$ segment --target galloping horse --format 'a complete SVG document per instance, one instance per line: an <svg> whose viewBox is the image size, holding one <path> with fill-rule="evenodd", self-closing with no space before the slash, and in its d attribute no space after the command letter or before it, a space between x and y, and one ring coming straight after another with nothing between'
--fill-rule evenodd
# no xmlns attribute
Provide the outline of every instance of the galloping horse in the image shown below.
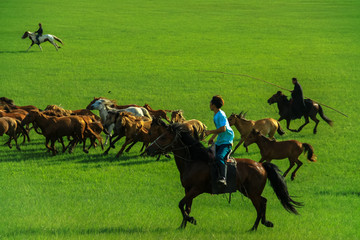
<svg viewBox="0 0 360 240"><path fill-rule="evenodd" d="M246 147L253 143L257 144L260 150L261 158L260 163L264 161L269 162L273 159L281 159L288 158L290 163L289 169L288 167L283 176L284 178L295 164L297 164L297 168L293 172L291 176L291 180L294 180L297 170L301 167L303 163L298 159L300 154L303 152L308 152L307 160L314 162L316 161L313 148L310 144L306 143L302 143L296 140L291 140L276 142L278 141L273 141L261 134L260 132L253 129L252 131L245 140L244 145Z"/></svg>
<svg viewBox="0 0 360 240"><path fill-rule="evenodd" d="M291 102L288 100L286 95L285 95L280 91L279 91L266 101L270 104L277 103L278 108L280 117L278 121L285 119L287 123L287 129L293 132L300 132L304 126L308 124L309 122L309 117L316 123L312 133L316 134L319 121L316 117L317 113L319 113L322 119L328 123L331 127L334 123L328 118L324 115L322 107L317 103L316 103L309 99L305 99L305 105L306 109L304 114L305 122L302 126L300 126L298 130L290 129L290 124L292 113L291 106Z"/></svg>
<svg viewBox="0 0 360 240"><path fill-rule="evenodd" d="M180 228L185 228L188 222L196 225L196 220L190 216L192 203L194 198L203 193L211 193L211 180L210 167L209 162L213 160L208 151L198 140L193 138L188 131L186 131L182 125L176 123L168 126L167 130L146 149L147 154L153 156L160 153L173 152L177 167L179 171L182 185L185 189L185 196L179 203L179 207L183 217ZM260 221L267 227L273 227L273 223L266 220L266 205L267 199L261 196L268 178L274 191L284 208L291 213L298 214L296 208L301 206L302 204L293 200L289 195L286 184L275 165L270 163L261 163L248 159L235 159L237 163L237 174L236 178L238 190L251 200L257 212L257 216L254 224L251 230L256 230Z"/></svg>
<svg viewBox="0 0 360 240"><path fill-rule="evenodd" d="M195 130L202 141L206 136L205 133L207 129L207 126L203 123L200 121L196 119L186 120L184 116L183 115L183 111L181 110L175 110L177 111L172 111L171 118L171 123L180 123L184 124L194 135L194 132Z"/></svg>
<svg viewBox="0 0 360 240"><path fill-rule="evenodd" d="M143 116L147 117L151 120L152 118L149 113L148 110L142 107L130 107L122 109L117 109L110 107L114 103L109 100L104 98L101 98L93 103L88 109L91 110L99 110L100 116L102 123L104 123L108 115L108 111L127 112L134 114L134 116L139 116L139 117ZM107 130L108 134L105 141L105 146L107 143L107 141L113 130L115 126L115 124L111 124L106 130Z"/></svg>
<svg viewBox="0 0 360 240"><path fill-rule="evenodd" d="M57 51L59 50L57 49L62 47L58 46L54 40L58 41L59 42L63 45L63 44L62 40L54 35L50 34L46 34L41 36L39 36L39 43L36 38L36 33L30 32L31 31L26 31L22 37L22 39L24 39L28 37L32 42L30 46L27 50L28 51L35 43L38 44L39 47L41 51L43 51L41 46L39 45L42 43L48 41L52 44L53 44Z"/></svg>
<svg viewBox="0 0 360 240"><path fill-rule="evenodd" d="M246 113L241 112L239 115L235 114L231 114L229 118L228 119L230 126L236 125L235 126L240 133L241 137L240 141L232 152L232 155L251 132L254 128L255 129L259 131L264 135L268 135L270 139L274 139L274 135L276 131L281 135L285 133L282 129L279 122L276 120L272 118L267 118L255 121L245 119ZM248 152L248 148L246 146L246 152Z"/></svg>

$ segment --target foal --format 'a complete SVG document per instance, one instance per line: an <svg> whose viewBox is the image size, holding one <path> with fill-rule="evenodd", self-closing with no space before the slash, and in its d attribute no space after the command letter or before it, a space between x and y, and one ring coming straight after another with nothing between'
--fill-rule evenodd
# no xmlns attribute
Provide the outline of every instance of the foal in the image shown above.
<svg viewBox="0 0 360 240"><path fill-rule="evenodd" d="M308 152L307 158L309 161L316 162L316 156L315 158L313 147L309 144L300 142L296 140L280 141L282 142L273 141L268 138L264 136L259 132L253 129L249 136L245 140L244 144L245 148L253 143L257 144L260 150L261 158L260 162L264 161L269 162L273 159L281 159L288 158L290 162L290 165L283 175L284 178L295 164L297 164L296 169L292 173L291 180L294 180L297 170L301 167L303 163L298 159L300 154L303 152Z"/></svg>
<svg viewBox="0 0 360 240"><path fill-rule="evenodd" d="M246 137L250 134L253 129L255 129L261 132L264 136L268 135L270 139L274 139L275 132L278 131L279 135L283 135L285 133L281 127L279 122L276 120L271 118L267 118L255 121L245 119L245 117L246 113L241 112L239 115L235 114L231 114L231 115L228 119L230 126L234 125L241 135L241 137L240 141L232 152L233 154L241 144L245 141ZM246 152L248 152L248 148L246 146Z"/></svg>

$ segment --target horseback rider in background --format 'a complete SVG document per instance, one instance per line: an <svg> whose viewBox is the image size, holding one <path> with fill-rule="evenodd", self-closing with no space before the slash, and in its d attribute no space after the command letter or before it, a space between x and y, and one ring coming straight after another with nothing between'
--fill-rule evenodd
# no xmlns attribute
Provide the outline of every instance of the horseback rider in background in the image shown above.
<svg viewBox="0 0 360 240"><path fill-rule="evenodd" d="M42 25L43 24L39 23L39 29L34 33L37 33L36 37L37 43L38 44L40 44L39 37L42 36L43 32Z"/></svg>
<svg viewBox="0 0 360 240"><path fill-rule="evenodd" d="M294 90L290 92L292 97L291 101L292 115L292 119L295 119L300 118L304 115L305 109L305 105L302 88L300 84L298 82L296 78L292 78L292 82L294 85Z"/></svg>

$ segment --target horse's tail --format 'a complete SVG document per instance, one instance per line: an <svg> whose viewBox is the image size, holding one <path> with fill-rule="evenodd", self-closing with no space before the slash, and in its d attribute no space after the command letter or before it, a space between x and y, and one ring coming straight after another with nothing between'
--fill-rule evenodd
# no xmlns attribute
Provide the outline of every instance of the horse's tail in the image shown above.
<svg viewBox="0 0 360 240"><path fill-rule="evenodd" d="M330 126L333 126L333 121L329 119L329 118L324 115L323 110L320 104L319 107L319 113L322 119L327 122Z"/></svg>
<svg viewBox="0 0 360 240"><path fill-rule="evenodd" d="M307 159L312 162L316 162L316 156L314 155L314 151L312 146L310 144L306 143L302 143L302 144L304 148L304 153L308 152L308 154Z"/></svg>
<svg viewBox="0 0 360 240"><path fill-rule="evenodd" d="M266 162L262 164L265 169L267 173L267 178L268 178L273 189L276 195L280 201L283 207L289 212L296 214L298 214L297 210L296 209L297 207L301 207L304 205L301 203L293 200L289 194L288 191L286 183L284 179L280 173L280 171L277 166L271 163Z"/></svg>
<svg viewBox="0 0 360 240"><path fill-rule="evenodd" d="M64 45L64 44L61 39L53 35L54 39L59 42L63 45Z"/></svg>
<svg viewBox="0 0 360 240"><path fill-rule="evenodd" d="M279 121L277 121L278 126L277 131L279 135L284 135L285 133L286 132L282 129Z"/></svg>
<svg viewBox="0 0 360 240"><path fill-rule="evenodd" d="M24 136L27 138L28 142L30 142L30 137L29 139L28 131L21 125L21 121L16 119L17 125L20 129Z"/></svg>

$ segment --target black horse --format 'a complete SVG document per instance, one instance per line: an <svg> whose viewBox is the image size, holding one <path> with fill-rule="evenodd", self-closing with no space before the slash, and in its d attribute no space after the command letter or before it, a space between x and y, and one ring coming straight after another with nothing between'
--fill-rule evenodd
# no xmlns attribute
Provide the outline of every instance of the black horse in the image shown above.
<svg viewBox="0 0 360 240"><path fill-rule="evenodd" d="M185 197L179 202L179 206L183 219L180 228L185 228L188 222L196 225L196 220L190 215L193 199L203 193L212 193L210 167L209 163L213 160L206 148L200 143L198 139L194 139L189 131L182 125L178 123L174 123L166 128L163 134L159 137L146 149L146 153L152 156L162 153L173 152L176 164L180 174L181 183L185 190ZM257 212L257 216L254 224L251 230L256 230L260 222L267 227L273 227L273 223L266 219L266 207L267 199L261 196L266 185L268 179L276 195L285 209L291 213L298 214L296 208L302 206L302 204L293 200L290 196L288 192L287 186L276 165L269 163L261 163L248 159L240 159L236 158L236 180L237 188L240 192L251 200Z"/></svg>
<svg viewBox="0 0 360 240"><path fill-rule="evenodd" d="M298 128L297 130L291 129L290 128L290 122L292 119L292 111L291 104L290 100L288 100L286 95L285 95L280 91L279 91L266 101L270 104L277 103L278 108L280 117L278 121L285 119L287 123L287 129L293 132L300 132L304 126L308 124L309 122L309 117L316 123L313 132L315 135L317 132L317 128L319 121L316 117L317 113L319 113L322 119L328 123L331 127L334 123L329 118L324 115L322 107L317 103L314 102L310 99L305 99L305 109L304 113L305 123Z"/></svg>

